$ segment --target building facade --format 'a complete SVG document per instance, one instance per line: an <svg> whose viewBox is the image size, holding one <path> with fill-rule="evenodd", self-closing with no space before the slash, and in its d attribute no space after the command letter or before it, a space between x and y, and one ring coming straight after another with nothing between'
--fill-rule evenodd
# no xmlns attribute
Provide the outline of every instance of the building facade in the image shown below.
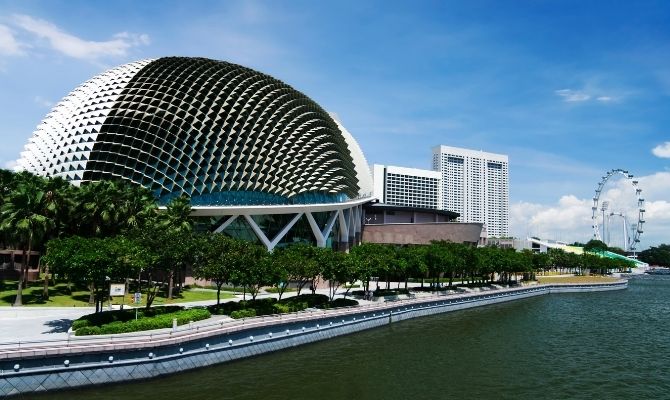
<svg viewBox="0 0 670 400"><path fill-rule="evenodd" d="M509 164L507 155L498 154L441 145L432 149L432 160L433 170L439 172L442 178L442 198L443 208L460 214L458 221L484 223L489 237L509 237Z"/></svg>
<svg viewBox="0 0 670 400"><path fill-rule="evenodd" d="M440 173L435 171L374 164L373 169L374 196L383 204L397 206L421 208L443 210L442 202L443 198L442 193L442 177Z"/></svg>

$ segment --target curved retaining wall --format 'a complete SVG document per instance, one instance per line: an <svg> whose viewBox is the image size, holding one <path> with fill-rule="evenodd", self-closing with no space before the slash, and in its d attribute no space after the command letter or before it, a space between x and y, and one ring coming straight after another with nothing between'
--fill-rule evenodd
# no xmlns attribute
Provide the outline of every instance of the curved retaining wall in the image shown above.
<svg viewBox="0 0 670 400"><path fill-rule="evenodd" d="M130 334L99 337L72 338L71 340L22 344L0 344L0 397L26 393L55 390L155 377L270 352L360 331L408 319L553 293L585 292L626 289L627 280L610 284L578 285L538 285L525 288L493 290L475 294L434 296L353 308L300 313L289 315L252 318L245 321L219 322L195 328L183 327L176 331L137 335Z"/></svg>

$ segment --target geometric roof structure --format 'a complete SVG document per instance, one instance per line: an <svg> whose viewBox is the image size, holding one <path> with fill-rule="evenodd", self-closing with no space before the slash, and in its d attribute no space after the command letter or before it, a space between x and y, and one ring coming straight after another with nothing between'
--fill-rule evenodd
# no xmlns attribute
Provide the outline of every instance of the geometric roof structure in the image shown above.
<svg viewBox="0 0 670 400"><path fill-rule="evenodd" d="M19 168L44 176L60 176L76 184L106 179L126 180L150 188L161 203L181 194L189 196L193 205L222 206L339 203L360 197L371 197L372 185L366 160L354 138L321 107L305 95L273 77L236 64L202 58L166 57L126 64L109 70L83 83L56 105L37 128L18 161Z"/></svg>

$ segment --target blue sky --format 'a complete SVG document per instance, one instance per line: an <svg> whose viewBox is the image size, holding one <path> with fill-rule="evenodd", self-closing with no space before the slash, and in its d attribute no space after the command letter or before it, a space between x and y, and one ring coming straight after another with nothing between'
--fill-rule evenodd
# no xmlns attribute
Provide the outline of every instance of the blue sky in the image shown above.
<svg viewBox="0 0 670 400"><path fill-rule="evenodd" d="M190 2L148 1L2 1L0 9L0 166L10 167L34 129L53 104L85 80L113 66L138 59L174 55L200 56L243 64L282 79L336 114L357 139L370 162L429 169L431 146L443 144L509 154L511 174L512 231L517 237L530 234L570 241L589 239L591 196L604 171L623 167L638 176L647 202L647 224L642 246L670 242L670 29L670 4L666 1L511 1L461 1L332 1Z"/></svg>

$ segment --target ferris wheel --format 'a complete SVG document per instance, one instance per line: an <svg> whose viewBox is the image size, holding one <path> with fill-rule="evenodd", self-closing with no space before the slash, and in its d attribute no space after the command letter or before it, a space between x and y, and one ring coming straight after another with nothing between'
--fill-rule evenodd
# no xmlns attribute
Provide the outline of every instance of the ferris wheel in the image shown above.
<svg viewBox="0 0 670 400"><path fill-rule="evenodd" d="M638 186L638 182L627 170L619 169L612 169L603 176L597 187L593 198L592 217L593 238L604 242L610 246L610 228L613 217L619 217L622 221L624 250L630 252L635 252L636 248L640 241L640 237L643 232L644 216L645 211L644 200L642 196L642 190ZM626 210L610 207L610 201L600 198L603 194L603 189L610 179L619 176L623 176L625 180L629 182L634 192L636 203L631 209Z"/></svg>

